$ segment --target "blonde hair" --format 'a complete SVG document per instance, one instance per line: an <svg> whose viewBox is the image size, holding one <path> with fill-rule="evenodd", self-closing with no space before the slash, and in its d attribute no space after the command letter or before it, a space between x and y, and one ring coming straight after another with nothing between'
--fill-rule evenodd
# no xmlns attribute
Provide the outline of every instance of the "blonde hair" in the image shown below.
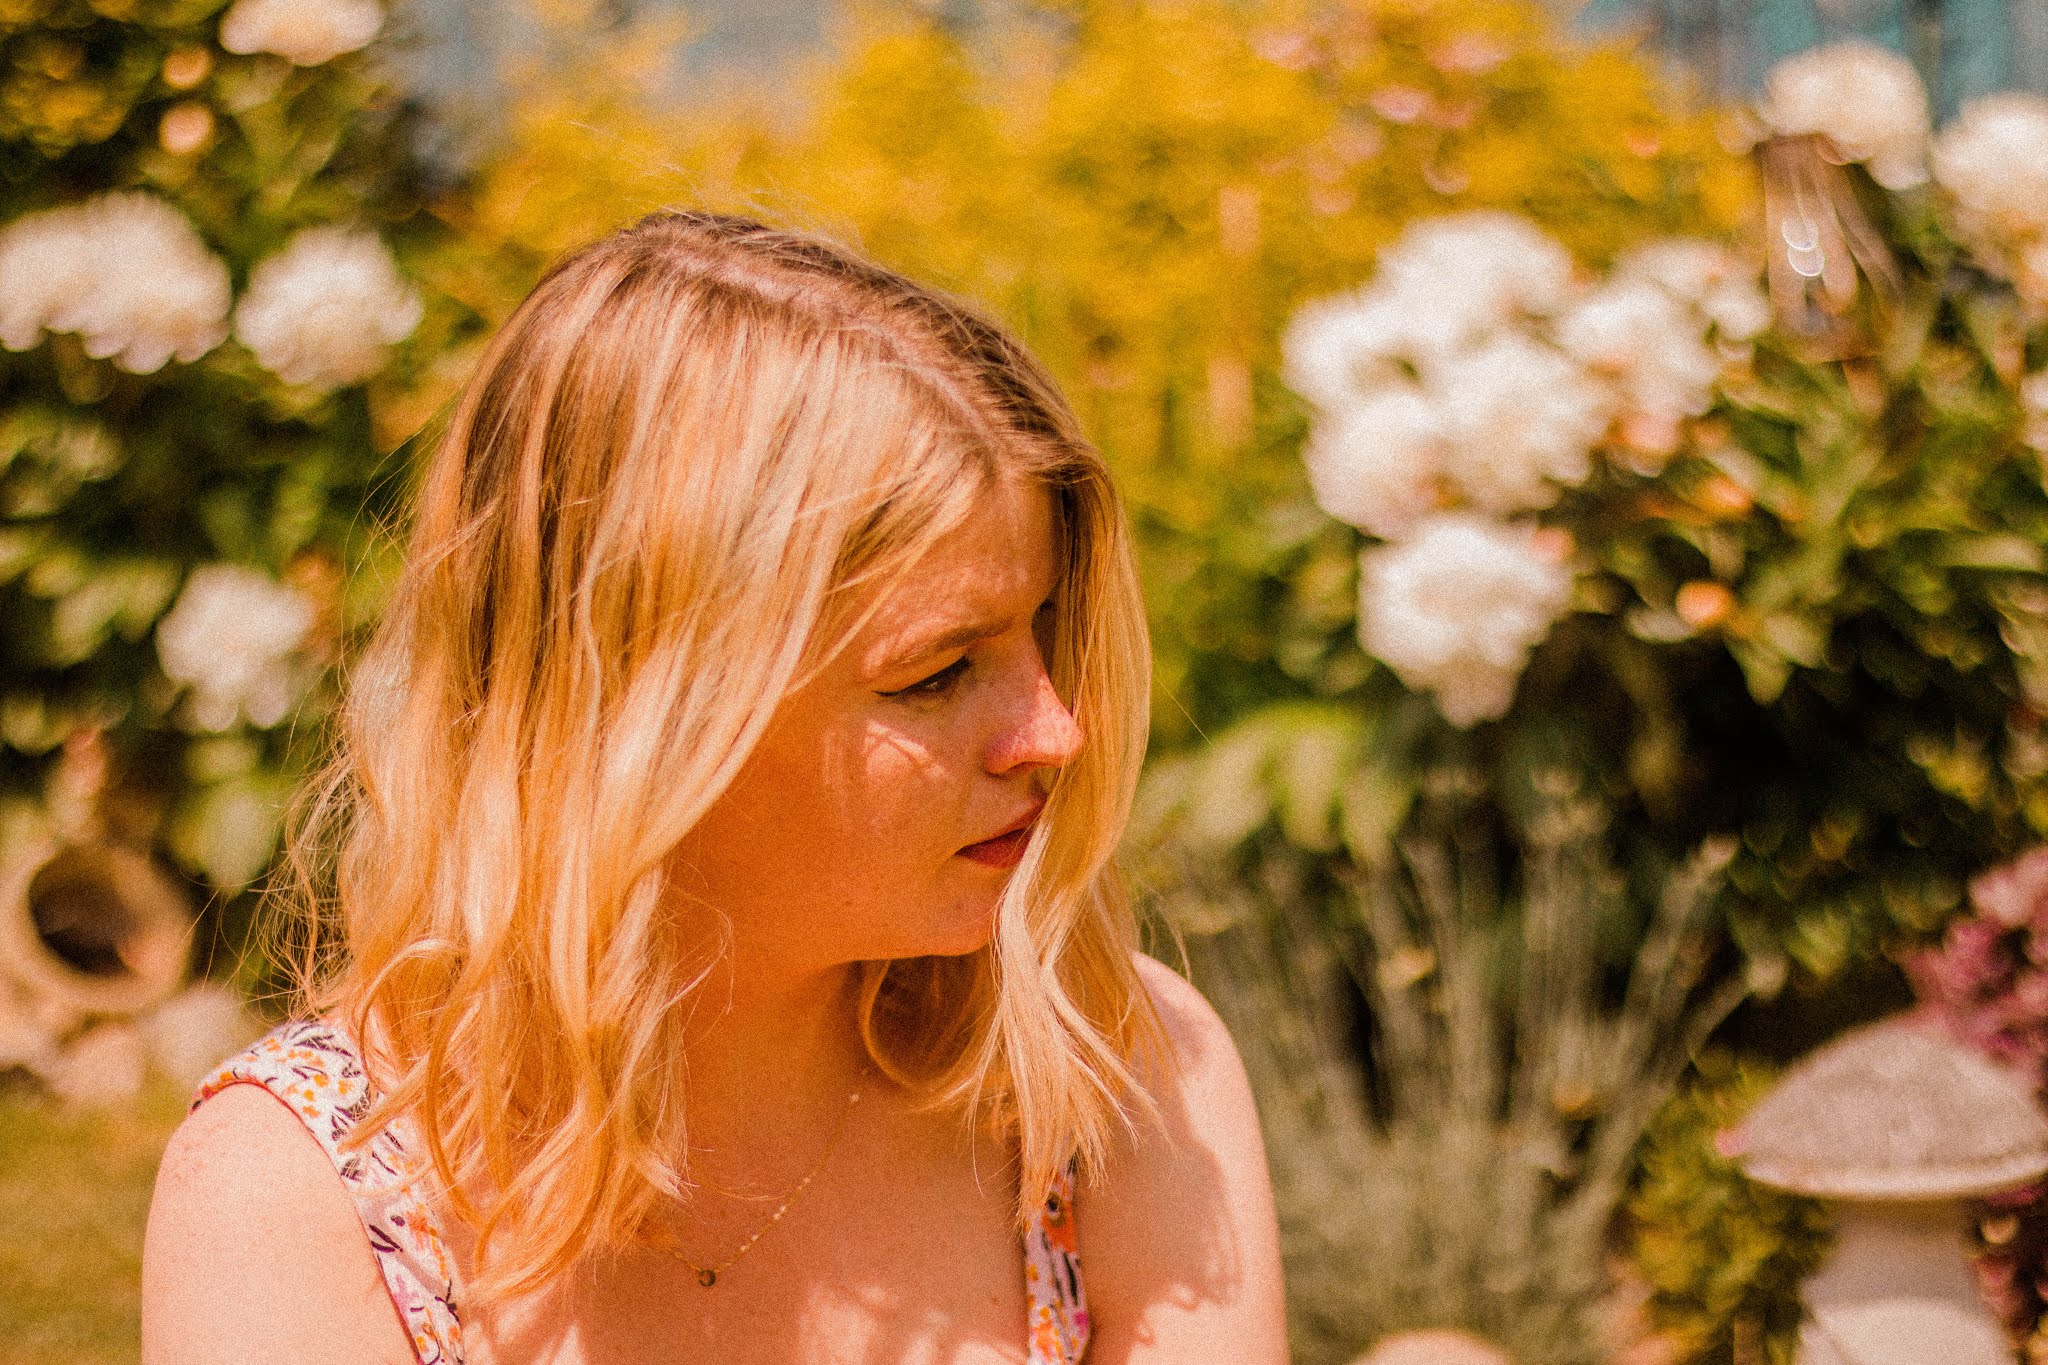
<svg viewBox="0 0 2048 1365"><path fill-rule="evenodd" d="M1149 652L1128 533L1106 470L1044 370L1006 333L965 308L824 241L710 213L661 212L566 257L544 277L487 348L424 475L400 586L351 679L333 761L292 838L297 909L338 919L339 954L303 979L310 1007L333 1012L360 1042L382 1095L361 1131L410 1120L458 1214L479 1229L477 1293L519 1292L637 1234L662 1204L687 1193L679 1029L709 963L691 958L663 878L667 858L745 762L779 700L846 642L856 600L874 600L966 516L997 475L1032 479L1053 493L1061 569L1048 671L1087 738L1053 783L1042 827L1002 898L990 947L968 956L862 964L861 1030L875 1065L1011 1138L1018 1154L1020 1222L1069 1159L1094 1172L1131 1094L1134 1056L1158 1031L1132 963L1136 925L1111 865L1146 741Z"/></svg>

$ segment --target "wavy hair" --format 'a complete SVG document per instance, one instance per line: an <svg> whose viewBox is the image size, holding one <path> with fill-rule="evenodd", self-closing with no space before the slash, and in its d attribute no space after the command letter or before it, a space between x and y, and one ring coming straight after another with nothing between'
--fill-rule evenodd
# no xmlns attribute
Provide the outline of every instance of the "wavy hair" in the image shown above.
<svg viewBox="0 0 2048 1365"><path fill-rule="evenodd" d="M489 344L423 474L399 586L348 682L332 761L295 822L286 895L296 910L334 925L335 954L300 964L307 1006L338 1017L360 1041L380 1095L361 1133L395 1120L413 1123L457 1213L478 1230L476 1293L520 1292L642 1231L664 1201L686 1197L682 1020L708 969L664 880L670 854L736 775L775 707L857 629L853 603L876 600L967 515L996 475L1034 480L1052 493L1061 567L1048 672L1087 738L1054 780L1041 826L1001 900L990 945L970 955L861 964L861 1037L879 1069L1008 1136L1019 1156L1019 1223L1070 1159L1093 1172L1133 1093L1133 1060L1159 1033L1132 963L1136 925L1111 863L1129 809L1147 731L1149 650L1128 531L1105 468L1047 374L1009 335L973 311L823 240L708 212L661 212L567 256L549 271Z"/></svg>

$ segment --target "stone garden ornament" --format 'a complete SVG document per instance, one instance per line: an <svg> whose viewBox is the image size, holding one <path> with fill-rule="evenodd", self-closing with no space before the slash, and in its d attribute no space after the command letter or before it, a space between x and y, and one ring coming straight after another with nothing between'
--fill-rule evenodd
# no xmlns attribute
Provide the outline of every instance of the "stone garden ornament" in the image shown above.
<svg viewBox="0 0 2048 1365"><path fill-rule="evenodd" d="M1750 1177L1768 1185L1827 1201L1837 1231L1834 1248L1803 1288L1807 1312L1797 1359L1803 1365L2010 1365L2015 1355L2003 1327L1976 1290L1965 1237L1967 1201L2014 1188L2048 1173L2048 1126L2026 1080L1922 1025L1895 1019L1854 1030L1801 1061L1726 1140Z"/></svg>

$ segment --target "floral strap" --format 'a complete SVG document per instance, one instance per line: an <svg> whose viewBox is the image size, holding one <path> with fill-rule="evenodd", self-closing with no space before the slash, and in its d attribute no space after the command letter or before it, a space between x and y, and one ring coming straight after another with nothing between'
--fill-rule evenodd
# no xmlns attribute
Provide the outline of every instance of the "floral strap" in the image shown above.
<svg viewBox="0 0 2048 1365"><path fill-rule="evenodd" d="M1025 1278L1030 1307L1029 1365L1077 1365L1088 1343L1091 1327L1081 1276L1071 1205L1075 1174L1071 1164L1057 1175L1025 1238Z"/></svg>
<svg viewBox="0 0 2048 1365"><path fill-rule="evenodd" d="M454 1300L450 1257L422 1194L422 1169L389 1128L351 1151L341 1145L370 1105L368 1086L357 1052L340 1030L322 1021L286 1023L222 1065L200 1085L193 1107L233 1084L253 1084L268 1091L296 1114L322 1147L340 1175L363 1224L391 1300L421 1365L462 1365L461 1326Z"/></svg>

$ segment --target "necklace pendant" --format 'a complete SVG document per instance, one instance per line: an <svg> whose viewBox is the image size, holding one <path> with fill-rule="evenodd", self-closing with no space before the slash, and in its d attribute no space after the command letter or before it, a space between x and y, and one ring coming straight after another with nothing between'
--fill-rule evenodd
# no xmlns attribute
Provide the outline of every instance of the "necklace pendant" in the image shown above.
<svg viewBox="0 0 2048 1365"><path fill-rule="evenodd" d="M698 1271L698 1278L700 1285L707 1288L715 1286L717 1275L715 1270L706 1268Z"/></svg>

